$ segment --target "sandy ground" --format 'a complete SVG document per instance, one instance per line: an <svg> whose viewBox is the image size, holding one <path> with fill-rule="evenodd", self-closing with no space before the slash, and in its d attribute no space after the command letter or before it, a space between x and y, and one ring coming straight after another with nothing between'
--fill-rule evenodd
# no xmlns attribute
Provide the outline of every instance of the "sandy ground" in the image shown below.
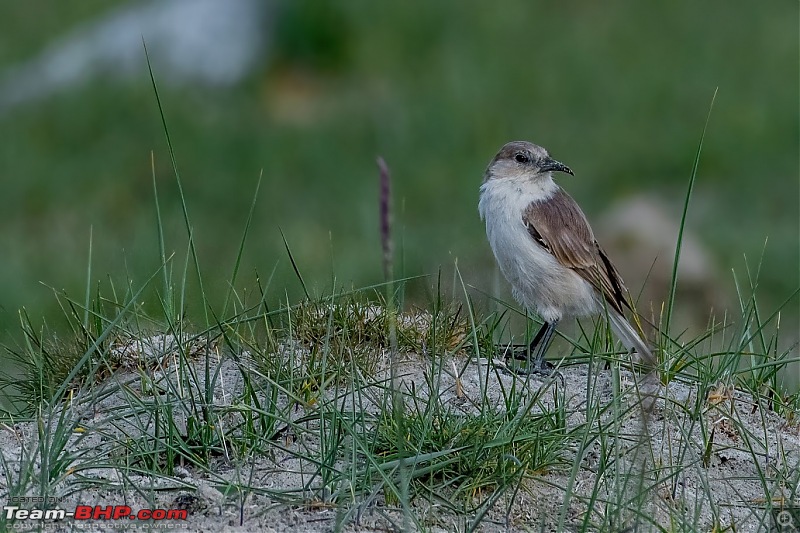
<svg viewBox="0 0 800 533"><path fill-rule="evenodd" d="M58 495L58 506L69 511L80 505L128 505L135 509L187 509L188 520L151 524L152 528L210 532L282 531L332 531L344 518L343 531L402 531L403 515L397 508L386 505L380 491L359 498L360 507L340 510L320 500L310 500L304 505L288 505L255 490L225 495L221 479L273 493L282 489L300 494L313 469L294 454L320 445L309 441L311 432L292 438L291 431L284 432L272 453L237 462L218 456L207 473L190 466L178 466L173 477L154 478L111 467L112 459L120 462L114 442L120 439L146 439L139 428L142 421L124 414L133 396L145 400L175 369L167 359L166 366L150 372L144 381L139 370L120 368L89 396L74 398L65 414L80 422L59 458L69 460L69 468L54 469L48 493ZM706 427L715 429L713 448L706 450L700 428L678 407L699 401L694 387L674 382L664 389L648 421L646 453L633 452L637 438L630 438L620 451L620 468L630 471L640 464L657 464L661 479L649 493L643 507L656 522L667 528L672 517L683 515L705 532L713 530L715 517L723 529L734 525L737 532L765 530L765 494L776 500L797 491L800 442L797 423L790 424L739 391L721 388L704 400ZM597 480L603 450L600 442L593 443L578 458L576 445L563 451L566 466L549 470L526 481L522 490L501 496L478 527L478 531L555 531L563 510L566 530L575 531L588 510L587 498L599 484L601 498L620 494L613 478ZM492 402L501 402L498 378L509 388L516 377L506 372L494 372L496 362L462 357L444 363L441 400L463 406L465 416L471 416L470 399L480 398L483 383ZM40 472L42 460L20 461L24 449L35 457L39 437L36 423L21 423L0 427L0 447L9 469L0 476L0 494L6 494L27 467ZM528 394L542 387L564 386L572 413L566 424L571 427L585 422L588 365L561 368L554 380L531 376L518 394ZM416 499L412 508L426 531L465 531L475 517L454 515L440 505ZM212 358L212 367L221 371L213 400L219 405L231 405L242 386L241 373L233 360ZM406 389L412 381L420 398L428 394L423 377L431 364L422 357L407 353L400 366L401 386ZM149 523L123 520L78 522L68 519L47 524L48 530L65 531L145 528ZM603 404L613 401L612 370L597 370L593 401ZM642 421L635 409L619 421L618 435L641 435ZM41 489L31 484L21 499L7 502L26 510L42 506L34 502ZM574 461L581 461L567 509L562 508ZM200 354L194 362L198 382L202 382L205 358ZM633 385L633 375L621 369L620 380L624 391ZM14 530L31 530L32 523L20 520L13 525ZM294 419L301 422L307 410L297 409ZM335 392L348 402L350 391L339 389ZM605 513L602 503L594 502L594 513ZM361 406L374 413L376 404ZM177 420L186 414L175 412ZM640 531L656 530L645 526Z"/></svg>

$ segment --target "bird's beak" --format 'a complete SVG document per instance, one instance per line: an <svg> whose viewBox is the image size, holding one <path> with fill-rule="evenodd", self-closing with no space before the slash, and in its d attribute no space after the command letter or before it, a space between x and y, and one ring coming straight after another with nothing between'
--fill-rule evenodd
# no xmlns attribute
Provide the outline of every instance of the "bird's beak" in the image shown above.
<svg viewBox="0 0 800 533"><path fill-rule="evenodd" d="M555 171L567 173L574 176L573 171L568 167L562 163L548 157L540 162L539 167L541 171Z"/></svg>

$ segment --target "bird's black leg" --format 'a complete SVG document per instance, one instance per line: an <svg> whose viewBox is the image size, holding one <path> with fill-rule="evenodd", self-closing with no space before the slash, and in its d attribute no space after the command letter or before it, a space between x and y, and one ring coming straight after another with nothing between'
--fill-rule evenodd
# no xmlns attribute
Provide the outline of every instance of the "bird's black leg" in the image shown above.
<svg viewBox="0 0 800 533"><path fill-rule="evenodd" d="M534 338L529 347L528 372L532 372L549 374L552 367L544 358L546 352L552 340L558 321L558 319L551 322L545 322L540 330Z"/></svg>
<svg viewBox="0 0 800 533"><path fill-rule="evenodd" d="M514 359L527 361L525 368L518 368L514 370L518 373L538 373L549 374L552 366L543 358L551 342L558 320L551 322L544 322L528 346L521 347L522 349L513 350L511 355Z"/></svg>
<svg viewBox="0 0 800 533"><path fill-rule="evenodd" d="M548 323L544 322L533 338L529 345L515 345L509 344L507 349L511 350L510 356L517 360L528 361L530 360L532 354L534 354L537 346L540 342L548 327Z"/></svg>
<svg viewBox="0 0 800 533"><path fill-rule="evenodd" d="M533 354L544 336L549 326L549 323L544 322L530 343L527 350L526 359L530 359L531 354Z"/></svg>

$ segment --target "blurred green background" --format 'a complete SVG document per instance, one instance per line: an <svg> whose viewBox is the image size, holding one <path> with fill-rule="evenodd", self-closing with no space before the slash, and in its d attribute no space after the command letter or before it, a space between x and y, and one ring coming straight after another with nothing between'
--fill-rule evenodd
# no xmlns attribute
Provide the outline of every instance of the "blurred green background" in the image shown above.
<svg viewBox="0 0 800 533"><path fill-rule="evenodd" d="M266 56L244 81L226 89L160 85L208 292L221 303L260 172L263 181L243 266L242 285L252 286L256 269L265 279L275 267L270 293L275 299L296 298L301 292L283 248L279 228L283 230L308 283L320 293L330 288L332 272L340 284L360 286L381 281L376 154L386 158L394 178L398 274L430 274L457 261L468 283L491 290L494 280L493 261L477 211L478 189L486 164L505 141L524 138L542 144L577 173L560 180L594 221L616 200L640 192L662 200L678 218L696 149L714 90L719 88L705 142L688 224L714 256L724 290L733 291L731 268L744 275L744 253L755 267L768 238L758 285L765 307L779 305L798 285L799 252L798 2L663 1L575 2L352 1L332 3L300 0L275 3L265 18ZM94 79L46 98L13 107L0 116L0 331L14 335L20 306L57 324L58 309L47 284L77 297L84 291L90 227L94 236L93 277L142 283L159 265L150 162L152 150L170 251L186 254L185 229L160 119L142 52L140 76L132 82ZM0 4L0 70L31 59L60 36L124 3L105 0L26 1ZM797 300L786 310L796 318Z"/></svg>

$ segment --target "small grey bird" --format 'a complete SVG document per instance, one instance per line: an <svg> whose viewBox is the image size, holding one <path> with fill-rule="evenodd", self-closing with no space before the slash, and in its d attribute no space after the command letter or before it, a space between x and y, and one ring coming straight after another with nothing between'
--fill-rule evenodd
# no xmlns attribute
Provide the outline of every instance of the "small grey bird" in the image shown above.
<svg viewBox="0 0 800 533"><path fill-rule="evenodd" d="M528 371L545 371L544 355L550 343L557 324L563 319L607 312L613 331L628 349L635 350L644 364L652 368L654 360L648 347L625 316L625 309L633 311L627 291L619 274L596 240L585 216L577 204L553 179L552 172L562 172L574 175L569 167L551 158L544 148L525 141L515 141L504 145L488 166L480 189L479 212L486 225L487 236L501 271L512 286L514 298L529 310L537 313L545 322L528 347Z"/></svg>

